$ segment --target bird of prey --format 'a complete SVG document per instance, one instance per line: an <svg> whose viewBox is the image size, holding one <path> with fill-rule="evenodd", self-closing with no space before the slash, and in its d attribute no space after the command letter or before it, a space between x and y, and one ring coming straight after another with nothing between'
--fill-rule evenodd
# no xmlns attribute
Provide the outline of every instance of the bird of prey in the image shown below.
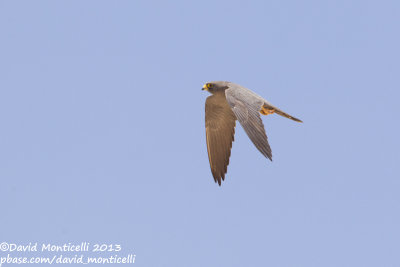
<svg viewBox="0 0 400 267"><path fill-rule="evenodd" d="M275 113L298 122L302 121L284 112L271 104L263 98L250 90L235 83L224 81L207 82L202 89L213 94L206 99L205 108L205 120L207 149L211 171L215 181L221 186L221 180L224 180L228 165L231 152L232 143L234 139L235 125L237 119L240 122L246 133L255 146L264 156L272 161L272 154L271 150L260 114L267 115Z"/></svg>

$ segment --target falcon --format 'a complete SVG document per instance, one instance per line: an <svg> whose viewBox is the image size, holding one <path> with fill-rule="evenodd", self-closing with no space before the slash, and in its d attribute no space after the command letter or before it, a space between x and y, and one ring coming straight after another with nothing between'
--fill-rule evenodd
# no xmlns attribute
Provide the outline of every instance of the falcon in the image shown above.
<svg viewBox="0 0 400 267"><path fill-rule="evenodd" d="M234 138L236 119L240 122L246 133L255 146L264 156L272 161L272 153L260 114L267 115L275 113L282 116L298 122L302 122L301 120L286 113L276 107L260 96L248 89L235 83L224 81L207 82L201 89L213 94L206 99L205 108L205 117L206 139L208 155L211 171L215 181L220 186L226 175L230 157L232 144Z"/></svg>

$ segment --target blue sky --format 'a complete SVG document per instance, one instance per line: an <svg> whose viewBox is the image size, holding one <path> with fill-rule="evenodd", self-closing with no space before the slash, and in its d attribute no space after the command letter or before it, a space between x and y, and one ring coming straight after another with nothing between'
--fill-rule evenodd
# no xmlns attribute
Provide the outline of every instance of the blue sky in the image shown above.
<svg viewBox="0 0 400 267"><path fill-rule="evenodd" d="M0 190L1 216L0 241L22 244L41 242L60 244L71 242L112 243L122 244L124 254L136 253L136 266L399 266L400 237L399 122L398 113L400 57L399 19L400 5L398 1L106 1L0 1ZM275 160L270 163L256 150L238 123L227 177L221 188L216 185L210 172L205 143L204 104L208 94L200 90L203 84L215 80L229 80L250 88L280 108L304 121L302 125L275 115L263 118Z"/></svg>

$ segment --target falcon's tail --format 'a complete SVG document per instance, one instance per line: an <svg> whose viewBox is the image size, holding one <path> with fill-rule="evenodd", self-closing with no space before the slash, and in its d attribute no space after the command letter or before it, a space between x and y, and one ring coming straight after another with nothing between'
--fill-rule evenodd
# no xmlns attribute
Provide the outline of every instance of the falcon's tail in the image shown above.
<svg viewBox="0 0 400 267"><path fill-rule="evenodd" d="M261 110L260 111L261 114L266 115L270 114L275 113L284 117L288 118L297 122L302 122L301 120L288 114L277 108L273 106L268 104L264 104Z"/></svg>

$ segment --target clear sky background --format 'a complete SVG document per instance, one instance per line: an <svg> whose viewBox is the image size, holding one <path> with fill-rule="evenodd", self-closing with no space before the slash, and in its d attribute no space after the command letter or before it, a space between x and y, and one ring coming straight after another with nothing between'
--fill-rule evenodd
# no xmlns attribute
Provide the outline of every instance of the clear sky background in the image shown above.
<svg viewBox="0 0 400 267"><path fill-rule="evenodd" d="M136 266L202 267L207 266L400 266L400 133L399 112L400 36L400 1L277 1L0 1L0 241L22 244L44 242L56 244L88 242L122 244L122 254L136 253ZM215 80L233 81L251 89L282 109L304 121L300 124L276 115L263 117L275 161L270 162L258 153L238 123L227 178L221 187L214 183L210 170L205 143L204 104L208 93L201 90L203 83Z"/></svg>

